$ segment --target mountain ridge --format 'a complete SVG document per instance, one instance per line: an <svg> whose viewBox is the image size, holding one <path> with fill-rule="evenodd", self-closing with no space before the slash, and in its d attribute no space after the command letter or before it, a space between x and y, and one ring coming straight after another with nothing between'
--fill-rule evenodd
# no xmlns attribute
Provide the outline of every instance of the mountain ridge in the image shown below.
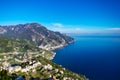
<svg viewBox="0 0 120 80"><path fill-rule="evenodd" d="M59 33L61 32L56 32L49 30L44 26L40 25L42 24L36 23L27 23L25 24L12 25L6 26L0 26L0 36L2 37L6 37L14 39L26 40L35 42L40 48L43 48L47 50L53 50L64 46L68 44L69 44L69 43L74 41L74 39L64 34Z"/></svg>

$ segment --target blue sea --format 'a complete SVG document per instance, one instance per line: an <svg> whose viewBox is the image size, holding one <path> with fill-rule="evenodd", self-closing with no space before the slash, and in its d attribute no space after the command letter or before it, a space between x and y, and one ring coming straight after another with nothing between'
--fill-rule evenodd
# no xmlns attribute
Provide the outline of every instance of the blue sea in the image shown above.
<svg viewBox="0 0 120 80"><path fill-rule="evenodd" d="M54 62L61 65L66 68L67 68L72 71L77 73L85 75L85 76L91 80L120 80L120 37L110 36L72 36L76 41L62 48L55 50L56 54L55 58L53 59L53 63Z"/></svg>

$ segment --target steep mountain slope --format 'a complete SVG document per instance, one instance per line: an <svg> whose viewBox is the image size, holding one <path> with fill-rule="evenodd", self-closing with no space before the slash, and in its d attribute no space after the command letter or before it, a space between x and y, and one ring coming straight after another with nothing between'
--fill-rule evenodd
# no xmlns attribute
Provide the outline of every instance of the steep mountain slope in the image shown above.
<svg viewBox="0 0 120 80"><path fill-rule="evenodd" d="M32 41L36 42L40 48L44 48L49 50L51 49L55 49L63 46L73 41L74 41L74 39L70 37L65 35L58 32L54 32L50 30L49 30L43 26L37 23L29 23L25 24L14 25L8 26L0 26L0 36L5 37L13 38L14 39L18 39Z"/></svg>

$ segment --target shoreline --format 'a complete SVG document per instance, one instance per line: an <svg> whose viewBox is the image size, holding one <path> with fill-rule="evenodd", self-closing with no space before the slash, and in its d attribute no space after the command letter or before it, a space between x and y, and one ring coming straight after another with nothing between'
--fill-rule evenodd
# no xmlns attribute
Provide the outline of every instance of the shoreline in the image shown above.
<svg viewBox="0 0 120 80"><path fill-rule="evenodd" d="M49 50L52 51L53 51L64 47L76 41L77 40L74 40L69 42L66 44L61 44L61 46L56 46L52 49Z"/></svg>
<svg viewBox="0 0 120 80"><path fill-rule="evenodd" d="M74 40L72 41L69 42L69 43L59 47L52 49L48 50L52 53L53 53L53 58L50 60L53 60L57 53L54 51L61 48L63 48L68 45L76 41Z"/></svg>
<svg viewBox="0 0 120 80"><path fill-rule="evenodd" d="M76 41L74 40L70 41L68 43L64 44L60 44L56 46L52 46L48 45L44 46L39 46L39 48L52 52L50 53L53 54L52 58L49 60L53 60L56 54L55 50L62 48Z"/></svg>

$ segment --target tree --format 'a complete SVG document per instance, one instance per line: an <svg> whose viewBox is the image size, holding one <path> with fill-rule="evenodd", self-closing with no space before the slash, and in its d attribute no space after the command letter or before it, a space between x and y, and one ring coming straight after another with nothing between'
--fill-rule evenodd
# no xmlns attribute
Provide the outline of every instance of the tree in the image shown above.
<svg viewBox="0 0 120 80"><path fill-rule="evenodd" d="M12 80L12 78L8 75L8 71L7 70L4 70L0 71L0 80Z"/></svg>

